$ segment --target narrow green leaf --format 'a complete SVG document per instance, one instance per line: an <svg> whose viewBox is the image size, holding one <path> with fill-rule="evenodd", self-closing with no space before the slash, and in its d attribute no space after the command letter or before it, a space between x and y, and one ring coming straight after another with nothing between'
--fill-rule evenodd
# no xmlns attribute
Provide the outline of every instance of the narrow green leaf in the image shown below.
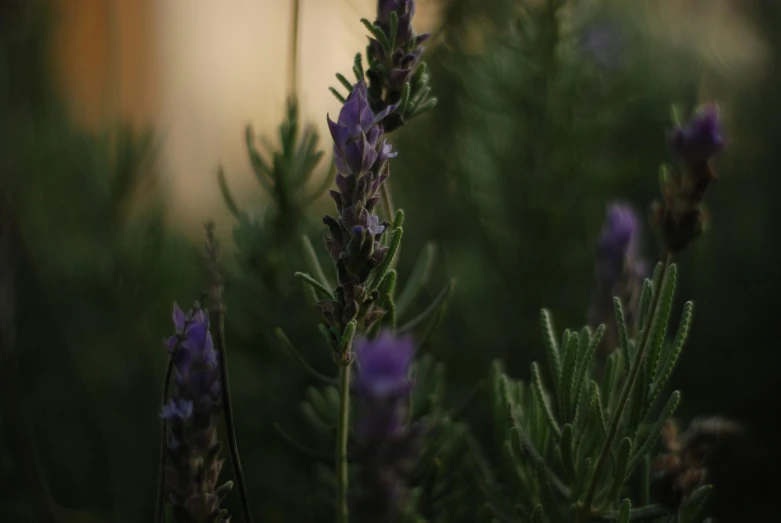
<svg viewBox="0 0 781 523"><path fill-rule="evenodd" d="M591 391L591 401L600 427L603 438L607 435L607 423L599 390L599 385L593 379L589 384Z"/></svg>
<svg viewBox="0 0 781 523"><path fill-rule="evenodd" d="M399 114L406 114L407 108L409 104L410 96L410 83L408 82L403 85L398 107L397 110Z"/></svg>
<svg viewBox="0 0 781 523"><path fill-rule="evenodd" d="M590 339L586 351L578 365L575 375L575 379L574 396L572 401L575 409L573 419L577 418L577 408L579 407L584 383L589 373L589 368L592 362L597 349L604 335L606 328L605 324L600 324L593 335ZM609 395L606 400L609 401Z"/></svg>
<svg viewBox="0 0 781 523"><path fill-rule="evenodd" d="M311 270L315 274L315 279L330 289L330 285L318 257L313 245L307 235L302 235L301 240L304 253Z"/></svg>
<svg viewBox="0 0 781 523"><path fill-rule="evenodd" d="M353 338L356 332L357 324L355 320L351 320L345 327L340 339L340 343L339 350L340 354L345 354L351 349L352 345Z"/></svg>
<svg viewBox="0 0 781 523"><path fill-rule="evenodd" d="M419 102L416 104L407 118L411 119L420 115L433 108L437 105L438 101L437 97L432 97L423 102Z"/></svg>
<svg viewBox="0 0 781 523"><path fill-rule="evenodd" d="M614 297L613 300L615 321L617 329L620 346L619 348L622 352L625 366L625 371L628 372L631 360L630 349L630 343L622 305L619 297Z"/></svg>
<svg viewBox="0 0 781 523"><path fill-rule="evenodd" d="M269 194L273 194L274 190L273 184L274 180L273 170L262 157L255 147L255 136L252 128L249 124L245 130L245 141L250 159L252 170L259 182Z"/></svg>
<svg viewBox="0 0 781 523"><path fill-rule="evenodd" d="M433 301L420 315L402 325L398 328L398 332L401 333L407 332L415 328L424 322L428 318L434 315L445 303L455 285L455 280L451 280L442 290Z"/></svg>
<svg viewBox="0 0 781 523"><path fill-rule="evenodd" d="M403 233L403 228L399 227L399 228L394 229L390 245L380 264L377 268L374 277L373 283L370 287L370 291L376 290L379 284L385 276L385 275L391 267L394 257L400 245Z"/></svg>
<svg viewBox="0 0 781 523"><path fill-rule="evenodd" d="M278 328L276 330L276 334L279 340L283 342L283 346L287 349L287 354L297 361L308 372L314 377L323 382L332 385L337 383L336 379L325 375L317 371L312 367L295 347L282 329Z"/></svg>
<svg viewBox="0 0 781 523"><path fill-rule="evenodd" d="M567 482L571 482L575 475L575 467L573 451L573 441L574 437L572 424L568 423L563 426L562 435L559 447L561 455L563 468Z"/></svg>
<svg viewBox="0 0 781 523"><path fill-rule="evenodd" d="M627 476L627 471L632 448L632 440L629 438L624 438L621 442L615 467L612 479L612 482L608 496L608 500L611 502L618 498Z"/></svg>
<svg viewBox="0 0 781 523"><path fill-rule="evenodd" d="M554 390L558 390L561 377L562 367L558 343L557 342L551 313L546 309L542 309L540 317L541 322L542 334L549 366L553 381L553 386Z"/></svg>
<svg viewBox="0 0 781 523"><path fill-rule="evenodd" d="M302 280L310 285L317 291L318 291L327 298L333 300L334 298L332 291L329 289L322 283L318 281L307 273L299 272L295 272L294 276Z"/></svg>
<svg viewBox="0 0 781 523"><path fill-rule="evenodd" d="M689 301L684 304L683 310L678 330L670 351L662 364L652 385L649 404L652 404L657 398L661 391L666 385L688 337L692 322L693 310L693 302Z"/></svg>
<svg viewBox="0 0 781 523"><path fill-rule="evenodd" d="M648 360L648 369L649 381L652 379L657 367L668 326L676 283L677 268L675 264L671 264L667 269L664 280L662 284L657 316L650 332Z"/></svg>
<svg viewBox="0 0 781 523"><path fill-rule="evenodd" d="M228 187L224 172L221 165L218 169L217 176L218 184L225 204L228 209L235 218L241 219L243 215L232 196Z"/></svg>
<svg viewBox="0 0 781 523"><path fill-rule="evenodd" d="M680 402L680 391L674 391L666 403L658 419L651 428L649 432L642 442L637 448L630 461L627 473L630 474L639 464L644 455L650 452L658 439L661 433L663 426L672 415Z"/></svg>
<svg viewBox="0 0 781 523"><path fill-rule="evenodd" d="M363 18L360 21L372 35L381 45L388 55L390 55L392 51L388 37L384 32L384 31L377 26L373 24L367 19Z"/></svg>
<svg viewBox="0 0 781 523"><path fill-rule="evenodd" d="M329 87L328 89L340 102L344 104L346 102L346 98L341 94L334 88L333 87Z"/></svg>
<svg viewBox="0 0 781 523"><path fill-rule="evenodd" d="M426 245L419 256L408 279L406 284L396 300L396 309L401 316L413 302L419 291L427 282L431 274L436 256L436 245L430 241Z"/></svg>
<svg viewBox="0 0 781 523"><path fill-rule="evenodd" d="M356 77L357 82L364 80L365 76L362 59L362 53L356 53L354 60L353 71Z"/></svg>
<svg viewBox="0 0 781 523"><path fill-rule="evenodd" d="M622 500L619 510L619 513L617 523L629 523L630 521L631 507L631 503L630 499L626 498Z"/></svg>
<svg viewBox="0 0 781 523"><path fill-rule="evenodd" d="M354 85L345 78L343 74L337 73L335 75L337 79L348 92L352 92L353 86Z"/></svg>
<svg viewBox="0 0 781 523"><path fill-rule="evenodd" d="M574 379L574 374L576 366L579 349L580 340L578 335L573 332L568 338L566 342L561 344L564 351L564 356L561 381L558 394L559 404L559 414L563 422L571 421L571 406L570 402L573 395Z"/></svg>
<svg viewBox="0 0 781 523"><path fill-rule="evenodd" d="M399 21L398 19L398 15L396 11L391 11L390 18L390 34L388 35L390 43L389 47L395 51L395 44L397 36L398 26Z"/></svg>
<svg viewBox="0 0 781 523"><path fill-rule="evenodd" d="M411 75L409 84L413 93L417 93L425 84L427 80L427 66L425 62L422 62L415 71Z"/></svg>
<svg viewBox="0 0 781 523"><path fill-rule="evenodd" d="M554 495L548 474L548 470L546 465L544 459L539 457L535 465L535 469L538 486L540 490L541 500L543 507L552 512L557 510L559 506L559 503Z"/></svg>
<svg viewBox="0 0 781 523"><path fill-rule="evenodd" d="M546 521L544 517L544 511L542 505L539 504L535 506L532 514L531 523L545 523Z"/></svg>
<svg viewBox="0 0 781 523"><path fill-rule="evenodd" d="M543 384L540 370L538 365L535 361L531 366L532 382L540 408L544 412L550 427L559 439L561 436L561 430L555 417L550 401L550 397Z"/></svg>

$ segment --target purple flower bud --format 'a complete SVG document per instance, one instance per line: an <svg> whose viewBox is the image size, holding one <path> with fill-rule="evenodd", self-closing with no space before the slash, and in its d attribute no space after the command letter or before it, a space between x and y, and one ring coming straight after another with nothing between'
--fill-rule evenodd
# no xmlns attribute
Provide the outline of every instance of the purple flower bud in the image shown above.
<svg viewBox="0 0 781 523"><path fill-rule="evenodd" d="M380 122L397 107L391 105L376 115L373 112L368 101L365 81L360 81L354 87L341 109L337 122L333 122L328 115L327 120L334 143L335 163L339 173L360 175L370 170L377 160L380 152L384 152L385 142L380 143L382 132Z"/></svg>
<svg viewBox="0 0 781 523"><path fill-rule="evenodd" d="M696 113L685 127L679 127L673 130L669 137L670 145L676 155L689 165L705 163L714 155L721 151L725 146L725 141L722 134L718 108L714 103L702 108Z"/></svg>

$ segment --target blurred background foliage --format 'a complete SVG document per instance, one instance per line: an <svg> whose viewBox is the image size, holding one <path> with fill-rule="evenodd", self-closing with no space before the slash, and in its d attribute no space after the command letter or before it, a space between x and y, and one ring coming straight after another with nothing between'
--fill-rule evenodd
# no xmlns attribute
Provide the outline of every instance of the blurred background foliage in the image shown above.
<svg viewBox="0 0 781 523"><path fill-rule="evenodd" d="M716 487L720 521L748 521L762 513L778 484L773 472L780 459L773 410L779 399L779 353L774 332L781 290L781 245L774 239L781 216L777 202L781 103L775 93L781 74L781 5L761 0L742 2L576 1L557 18L536 8L532 24L519 0L439 0L439 20L426 56L438 107L394 137L399 154L390 180L396 205L406 210L405 239L399 264L401 275L409 274L419 252L434 241L439 255L419 306L425 306L451 277L458 282L443 324L422 349L448 365L448 404L459 405L488 375L490 361L501 357L511 375L526 378L530 362L543 356L538 324L540 307L552 309L561 327L584 325L593 281L594 245L608 201L623 199L643 210L658 193L657 167L668 158L665 137L672 102L688 110L702 101L719 100L727 126L730 150L716 161L720 179L709 199L709 232L679 259L680 300L696 301L694 331L672 380L684 398L679 417L720 414L742 419L751 429L753 452ZM0 513L4 522L147 522L153 513L159 436L158 410L165 356L161 339L170 333L170 302L190 303L203 289L198 242L181 234L169 212L170 188L156 158L166 141L153 131L118 123L87 131L70 116L51 70L50 36L57 20L43 2L4 0L0 3L0 321ZM312 461L274 432L276 422L292 435L309 431L298 410L310 378L284 352L274 330L279 326L321 373L333 371L310 298L292 273L307 268L302 235L307 235L323 256L321 216L330 206L325 197L311 203L291 192L295 204L280 205L280 191L275 198L261 198L220 217L232 254L226 258L229 342L238 439L258 521L320 521ZM490 437L486 394L480 394L465 413L478 437ZM652 260L658 251L649 233L644 252ZM236 513L236 495L227 504ZM221 195L215 175L212 190Z"/></svg>

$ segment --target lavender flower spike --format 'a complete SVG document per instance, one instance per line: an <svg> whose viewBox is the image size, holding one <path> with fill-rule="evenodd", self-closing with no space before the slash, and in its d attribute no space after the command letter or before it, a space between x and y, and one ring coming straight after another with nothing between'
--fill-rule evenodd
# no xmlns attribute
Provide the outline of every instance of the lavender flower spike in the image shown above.
<svg viewBox="0 0 781 523"><path fill-rule="evenodd" d="M677 156L689 165L706 163L714 155L724 149L725 145L720 122L718 108L714 103L699 110L686 126L674 129L669 138L671 147Z"/></svg>
<svg viewBox="0 0 781 523"><path fill-rule="evenodd" d="M379 240L388 227L387 221L381 223L374 210L380 201L380 191L383 183L389 176L388 160L396 156L383 137L382 121L396 106L390 106L376 115L367 102L366 84L362 81L356 84L341 110L337 122L327 119L334 142L335 163L339 173L336 178L337 192L333 189L330 193L336 204L338 213L337 217L325 216L323 220L328 227L330 234L326 236L326 245L336 264L338 280L337 299L320 303L319 307L328 325L341 332L349 322L357 318L361 329L368 328L371 322L376 320L383 314L375 307L361 308L367 298L366 283L372 270L380 264L388 249Z"/></svg>
<svg viewBox="0 0 781 523"><path fill-rule="evenodd" d="M221 403L218 359L209 330L208 315L200 309L185 314L175 302L173 315L176 332L166 344L173 357L175 375L172 397L167 405L162 408L161 417L168 420L166 482L176 521L197 523L228 522L230 518L225 511L220 509L220 501L231 488L231 482L217 487L218 478L224 461L217 457L221 447L217 439L217 423L222 407Z"/></svg>
<svg viewBox="0 0 781 523"><path fill-rule="evenodd" d="M354 456L358 467L358 488L352 500L352 512L356 521L391 522L397 521L406 501L407 490L405 483L418 454L423 427L418 424L409 425L407 421L409 398L413 386L409 373L415 350L411 337L396 337L388 331L383 331L376 340L361 339L356 341L356 352L358 372L354 385L356 396L357 415L355 433L358 446Z"/></svg>

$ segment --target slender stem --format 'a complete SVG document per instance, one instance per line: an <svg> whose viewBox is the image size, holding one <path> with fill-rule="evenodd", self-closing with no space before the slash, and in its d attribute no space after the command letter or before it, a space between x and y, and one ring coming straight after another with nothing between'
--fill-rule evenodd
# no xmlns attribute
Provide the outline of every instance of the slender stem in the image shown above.
<svg viewBox="0 0 781 523"><path fill-rule="evenodd" d="M336 459L337 479L337 523L348 523L348 514L347 497L349 481L348 474L348 468L347 451L349 435L349 400L350 378L350 365L340 365L339 381L340 385L339 389L340 395L339 415L337 433Z"/></svg>
<svg viewBox="0 0 781 523"><path fill-rule="evenodd" d="M650 309L650 316L642 332L640 343L628 376L621 392L617 406L611 416L611 421L607 435L597 460L582 507L582 515L584 520L590 516L590 511L596 492L600 475L609 455L614 441L617 435L620 422L627 403L638 377L647 348L650 333L657 317L662 286L671 260L671 255L668 251L663 257L660 277L655 284Z"/></svg>
<svg viewBox="0 0 781 523"><path fill-rule="evenodd" d="M289 77L290 87L289 85L290 94L293 98L297 98L298 84L298 73L299 53L298 49L300 20L300 0L293 0L292 17L292 26L290 48L290 66Z"/></svg>
<svg viewBox="0 0 781 523"><path fill-rule="evenodd" d="M166 453L168 426L167 420L163 417L161 425L160 451L159 454L159 468L155 520L156 523L162 523L165 503L165 481ZM163 388L162 401L162 405L167 404L171 377L173 373L173 357L169 357L168 363L165 375Z"/></svg>
<svg viewBox="0 0 781 523"><path fill-rule="evenodd" d="M215 332L215 339L217 351L219 355L219 364L221 379L221 389L228 444L235 477L239 492L245 522L250 523L254 521L252 515L246 487L246 482L241 465L236 438L235 428L229 384L228 363L224 327L224 319L225 315L224 306L220 299L216 304L216 314L217 318Z"/></svg>

